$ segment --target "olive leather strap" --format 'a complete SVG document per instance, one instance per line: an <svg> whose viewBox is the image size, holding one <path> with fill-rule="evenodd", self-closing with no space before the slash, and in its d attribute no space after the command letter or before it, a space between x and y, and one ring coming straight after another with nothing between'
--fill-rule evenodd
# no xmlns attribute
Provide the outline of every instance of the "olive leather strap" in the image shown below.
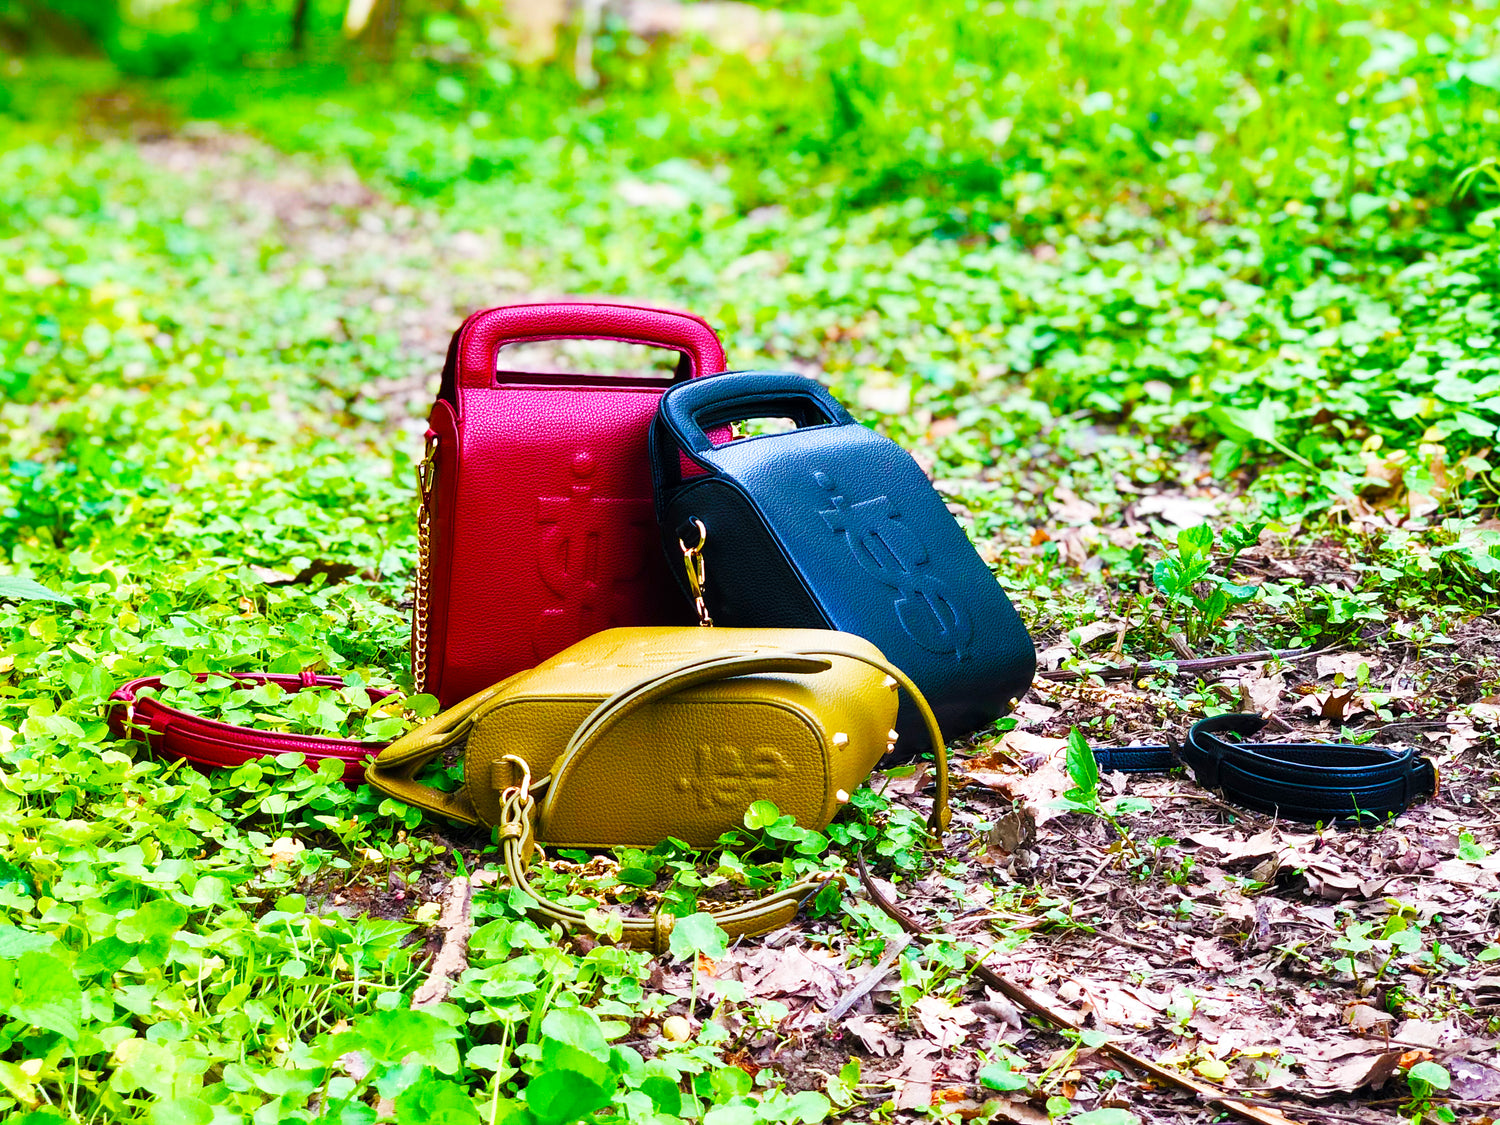
<svg viewBox="0 0 1500 1125"><path fill-rule="evenodd" d="M537 813L536 798L524 783L506 789L502 799L502 819L497 831L500 838L505 874L511 885L533 901L526 914L539 926L557 925L570 932L585 928L587 920L584 911L551 901L532 885L527 874L531 857L536 847L534 829ZM843 882L839 873L819 873L803 877L787 887L752 901L719 908L713 904L701 903L730 938L763 934L790 924L805 901L831 882ZM619 943L661 954L667 952L676 916L657 909L649 918L623 918Z"/></svg>

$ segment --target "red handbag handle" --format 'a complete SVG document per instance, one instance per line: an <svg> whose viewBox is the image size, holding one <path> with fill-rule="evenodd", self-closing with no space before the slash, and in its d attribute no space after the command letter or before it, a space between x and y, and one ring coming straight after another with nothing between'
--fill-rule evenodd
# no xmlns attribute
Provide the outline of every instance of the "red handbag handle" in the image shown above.
<svg viewBox="0 0 1500 1125"><path fill-rule="evenodd" d="M459 386L483 390L494 386L497 355L505 344L560 339L601 339L674 350L685 356L690 379L724 370L727 361L719 338L705 320L693 314L650 307L593 300L573 300L496 307L473 314L460 330L457 349Z"/></svg>
<svg viewBox="0 0 1500 1125"><path fill-rule="evenodd" d="M311 764L328 757L342 762L344 781L357 784L363 777L365 763L387 744L383 742L361 742L330 737L285 733L241 727L196 715L165 704L153 696L138 696L141 689L161 686L161 676L151 676L130 681L111 694L107 716L114 735L146 742L156 754L185 759L199 769L234 768L256 758L290 752L303 753ZM228 678L274 683L292 693L313 686L343 687L345 682L339 677L312 674L214 673ZM366 688L372 699L384 698L391 692ZM206 672L196 677L201 683L209 678Z"/></svg>

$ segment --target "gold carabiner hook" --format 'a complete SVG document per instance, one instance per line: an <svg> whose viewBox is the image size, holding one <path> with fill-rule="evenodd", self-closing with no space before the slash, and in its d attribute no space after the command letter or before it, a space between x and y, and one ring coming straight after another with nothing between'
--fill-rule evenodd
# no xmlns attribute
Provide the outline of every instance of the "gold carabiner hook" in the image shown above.
<svg viewBox="0 0 1500 1125"><path fill-rule="evenodd" d="M518 785L507 786L502 792L501 796L502 802L516 796L524 797L528 795L531 787L531 776L529 764L526 759L516 755L504 755L501 760L519 767L520 773L520 781Z"/></svg>
<svg viewBox="0 0 1500 1125"><path fill-rule="evenodd" d="M713 623L704 598L704 592L706 588L706 562L703 555L708 533L705 524L695 516L691 521L699 533L697 542L691 547L679 537L679 546L682 552L688 585L692 593L700 627L712 627Z"/></svg>

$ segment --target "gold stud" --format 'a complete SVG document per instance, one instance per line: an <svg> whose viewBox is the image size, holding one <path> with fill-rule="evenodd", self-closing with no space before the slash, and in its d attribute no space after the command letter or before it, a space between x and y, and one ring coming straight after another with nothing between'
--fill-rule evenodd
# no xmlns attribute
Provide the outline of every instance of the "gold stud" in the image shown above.
<svg viewBox="0 0 1500 1125"><path fill-rule="evenodd" d="M848 792L842 789L837 789L835 795L836 801L841 804L846 803L850 800L850 796Z"/></svg>
<svg viewBox="0 0 1500 1125"><path fill-rule="evenodd" d="M888 741L894 742L898 740L899 736L896 730L893 729L888 732Z"/></svg>
<svg viewBox="0 0 1500 1125"><path fill-rule="evenodd" d="M887 689L894 690L897 688L898 684L895 678L889 675L886 675L883 680L883 684Z"/></svg>
<svg viewBox="0 0 1500 1125"><path fill-rule="evenodd" d="M886 753L892 753L896 750L896 746L894 742L888 742L886 745Z"/></svg>
<svg viewBox="0 0 1500 1125"><path fill-rule="evenodd" d="M843 732L835 732L832 737L832 742L835 747L842 747L847 746L850 740L848 734Z"/></svg>

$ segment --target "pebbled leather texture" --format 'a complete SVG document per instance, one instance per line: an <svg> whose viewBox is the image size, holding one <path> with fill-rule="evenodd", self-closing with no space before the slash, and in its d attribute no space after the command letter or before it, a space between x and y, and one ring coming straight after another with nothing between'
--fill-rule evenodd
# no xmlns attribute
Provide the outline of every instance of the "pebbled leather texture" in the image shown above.
<svg viewBox="0 0 1500 1125"><path fill-rule="evenodd" d="M476 313L456 332L430 425L437 439L430 573L426 689L449 706L599 630L619 626L683 623L692 620L657 547L647 449L648 430L664 388L659 382L579 376L576 382L495 373L497 351L507 343L566 338L610 339L679 351L679 378L693 378L722 370L725 355L711 327L691 314L621 303L577 300L501 307Z"/></svg>
<svg viewBox="0 0 1500 1125"><path fill-rule="evenodd" d="M727 535L711 535L703 549L710 574L727 577L732 566L734 581L711 581L713 613L727 625L754 622L757 627L829 629L834 627L758 514L752 500L731 480L703 476L678 493L662 529L680 561L680 542L692 544L697 540L697 526L672 516L687 513L715 529L731 529Z"/></svg>
<svg viewBox="0 0 1500 1125"><path fill-rule="evenodd" d="M137 678L121 686L110 697L107 716L114 736L144 741L157 755L184 759L200 770L235 768L256 758L294 752L306 755L311 763L330 757L344 764L344 780L354 783L363 778L365 766L387 743L363 742L245 728L209 719L164 704L153 697L141 694L144 689L160 687L161 676ZM228 677L255 683L274 683L292 693L311 686L344 687L341 677L311 674L218 673ZM390 693L371 689L371 698L383 698ZM208 674L199 674L198 681L207 681Z"/></svg>
<svg viewBox="0 0 1500 1125"><path fill-rule="evenodd" d="M677 539L700 518L707 529L705 602L719 626L757 626L785 620L780 607L800 607L810 599L831 628L867 637L919 685L949 738L986 726L1008 711L1029 686L1035 670L1035 647L1011 603L916 463L896 443L856 423L819 384L796 374L740 371L671 388L663 398L652 432L653 471L663 540L669 558L681 558ZM783 415L801 423L797 429L716 445L704 430L736 419ZM903 706L898 726L905 749L925 746L927 739L913 709ZM684 481L675 461L681 452L708 474ZM672 571L687 593L685 573L676 565Z"/></svg>

